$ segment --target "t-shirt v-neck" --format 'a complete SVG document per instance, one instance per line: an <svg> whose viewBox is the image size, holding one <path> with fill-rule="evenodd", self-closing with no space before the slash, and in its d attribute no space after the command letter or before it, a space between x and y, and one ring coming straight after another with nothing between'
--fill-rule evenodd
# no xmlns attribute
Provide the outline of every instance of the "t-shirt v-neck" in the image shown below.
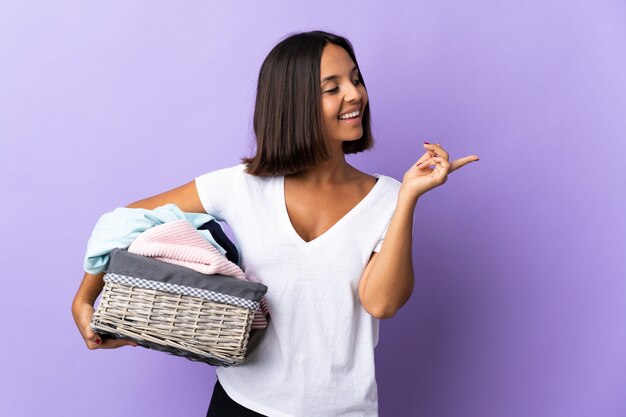
<svg viewBox="0 0 626 417"><path fill-rule="evenodd" d="M377 179L374 185L363 198L337 221L321 234L308 242L297 232L289 215L286 202L285 185L285 176L277 177L278 187L277 186L278 193L277 198L282 209L280 212L281 220L284 224L284 228L291 236L297 245L302 246L313 246L333 235L336 229L341 228L342 224L349 221L351 217L357 215L363 206L367 205L368 201L375 198L378 191L382 186L381 183L385 181L385 177L378 174L372 174Z"/></svg>
<svg viewBox="0 0 626 417"><path fill-rule="evenodd" d="M385 232L396 206L400 183L391 177L376 174L378 181L365 197L328 230L308 243L293 228L286 209L283 177L258 177L246 174L244 164L200 175L195 180L199 197L206 212L229 225L240 254L240 263L248 280L268 285L265 297L271 318L257 345L249 351L244 363L233 367L217 367L217 376L228 395L242 406L268 416L302 416L331 417L356 415L370 417L378 416L378 402L374 352L379 337L379 321L364 310L358 294L358 283L373 251L379 251Z"/></svg>

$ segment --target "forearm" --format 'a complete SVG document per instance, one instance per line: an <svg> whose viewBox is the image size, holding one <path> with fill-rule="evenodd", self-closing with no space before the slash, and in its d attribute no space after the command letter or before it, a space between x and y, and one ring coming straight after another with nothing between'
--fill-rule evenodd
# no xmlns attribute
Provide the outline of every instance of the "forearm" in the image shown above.
<svg viewBox="0 0 626 417"><path fill-rule="evenodd" d="M73 307L76 303L85 302L89 303L92 305L94 304L96 299L102 290L104 286L103 275L104 277L104 272L97 274L91 274L86 272L74 298Z"/></svg>
<svg viewBox="0 0 626 417"><path fill-rule="evenodd" d="M361 302L365 308L379 318L390 318L407 302L411 295L414 287L414 273L412 259L412 236L414 212L417 201L416 197L407 197L401 194L398 199L397 205L391 220L380 251L367 276Z"/></svg>

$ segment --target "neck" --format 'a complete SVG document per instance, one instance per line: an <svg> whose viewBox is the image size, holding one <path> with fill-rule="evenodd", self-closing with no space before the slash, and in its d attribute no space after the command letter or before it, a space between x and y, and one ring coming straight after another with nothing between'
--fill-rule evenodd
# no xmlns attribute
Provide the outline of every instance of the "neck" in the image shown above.
<svg viewBox="0 0 626 417"><path fill-rule="evenodd" d="M331 155L329 159L319 163L314 166L293 175L299 179L309 181L320 184L325 183L330 183L340 181L347 180L354 169L346 162L344 153L342 148L331 149Z"/></svg>

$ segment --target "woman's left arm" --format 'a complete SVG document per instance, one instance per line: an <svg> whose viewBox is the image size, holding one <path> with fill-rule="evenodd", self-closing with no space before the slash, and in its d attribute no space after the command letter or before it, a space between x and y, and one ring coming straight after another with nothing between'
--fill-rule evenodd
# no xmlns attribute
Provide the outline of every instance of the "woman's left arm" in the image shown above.
<svg viewBox="0 0 626 417"><path fill-rule="evenodd" d="M446 182L448 174L471 162L479 160L477 156L473 155L458 159L450 163L448 159L448 153L438 144L425 143L426 152L404 175L395 210L392 216L379 253L373 253L359 282L359 296L364 309L373 316L380 319L391 318L410 298L414 285L414 275L412 259L412 236L414 212L419 197L428 191Z"/></svg>

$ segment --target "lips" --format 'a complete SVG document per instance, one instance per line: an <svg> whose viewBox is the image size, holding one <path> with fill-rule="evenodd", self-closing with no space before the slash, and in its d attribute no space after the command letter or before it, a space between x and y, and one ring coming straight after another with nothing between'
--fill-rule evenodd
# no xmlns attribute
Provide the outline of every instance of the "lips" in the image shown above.
<svg viewBox="0 0 626 417"><path fill-rule="evenodd" d="M361 115L357 113L352 113L351 116L343 118L339 118L340 121L346 121L359 119Z"/></svg>
<svg viewBox="0 0 626 417"><path fill-rule="evenodd" d="M345 115L358 111L360 112L358 113L362 113L360 107L358 106L356 106L348 109L344 112L339 115L338 118Z"/></svg>

